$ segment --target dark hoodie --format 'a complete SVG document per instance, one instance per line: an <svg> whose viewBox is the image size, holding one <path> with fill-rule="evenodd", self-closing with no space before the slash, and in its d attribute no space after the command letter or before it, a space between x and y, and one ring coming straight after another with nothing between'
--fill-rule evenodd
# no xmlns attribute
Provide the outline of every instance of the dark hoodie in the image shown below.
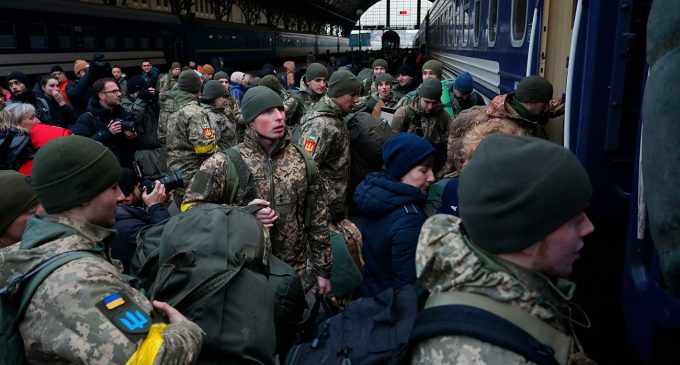
<svg viewBox="0 0 680 365"><path fill-rule="evenodd" d="M358 225L363 237L363 257L365 262L361 292L363 296L373 296L389 288L398 288L416 281L415 264L416 248L421 227L427 217L423 210L427 196L415 187L400 182L382 172L368 174L357 188L354 197L359 217Z"/></svg>

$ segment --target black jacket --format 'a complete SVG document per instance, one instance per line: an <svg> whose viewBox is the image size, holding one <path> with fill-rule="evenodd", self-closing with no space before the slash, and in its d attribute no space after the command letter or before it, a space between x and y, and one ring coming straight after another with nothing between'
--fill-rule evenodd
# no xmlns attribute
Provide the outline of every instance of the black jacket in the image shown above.
<svg viewBox="0 0 680 365"><path fill-rule="evenodd" d="M37 99L42 99L41 103L48 107L44 114L45 119L41 119L42 122L48 124L58 126L64 128L69 128L70 125L74 123L76 119L73 107L67 103L61 106L52 98L47 96L41 91L37 93Z"/></svg>
<svg viewBox="0 0 680 365"><path fill-rule="evenodd" d="M76 116L80 116L84 112L85 112L88 106L88 102L93 94L91 86L94 81L92 78L92 72L87 72L82 78L69 82L67 89L67 95L74 110Z"/></svg>
<svg viewBox="0 0 680 365"><path fill-rule="evenodd" d="M159 223L169 218L169 213L167 209L160 204L152 205L147 212L144 208L120 204L116 210L116 222L113 227L118 233L111 243L111 254L113 258L120 260L123 264L125 272L128 272L131 258L136 248L136 237L140 230L146 226Z"/></svg>

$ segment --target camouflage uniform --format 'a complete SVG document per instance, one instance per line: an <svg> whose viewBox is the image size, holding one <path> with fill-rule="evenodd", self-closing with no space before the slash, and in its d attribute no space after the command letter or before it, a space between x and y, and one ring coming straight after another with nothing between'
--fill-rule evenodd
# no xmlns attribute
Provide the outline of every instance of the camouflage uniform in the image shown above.
<svg viewBox="0 0 680 365"><path fill-rule="evenodd" d="M148 315L152 309L152 304L147 298L126 283L119 268L111 262L102 243L111 238L116 231L56 215L43 218L30 218L22 243L0 250L0 286L5 286L10 278L26 272L48 258L64 252L80 250L97 250L92 255L69 262L52 272L37 289L19 326L24 343L27 363L58 364L82 363L95 364L125 364L134 354L139 356L140 345L149 335L149 331L138 335L124 332L96 306L112 293L120 294ZM199 355L203 337L203 331L193 322L187 320L173 324L168 324L160 335L163 340L153 364L179 363L194 363Z"/></svg>
<svg viewBox="0 0 680 365"><path fill-rule="evenodd" d="M226 108L218 108L208 105L203 105L205 108L210 120L210 125L214 125L215 127L218 149L225 149L234 146L238 144L237 126L238 120L228 115Z"/></svg>
<svg viewBox="0 0 680 365"><path fill-rule="evenodd" d="M531 135L537 137L547 139L547 134L545 129L548 119L562 115L564 111L562 105L560 109L551 111L536 120L532 120L524 117L513 107L514 93L499 95L492 99L487 107L486 112L488 120L501 119L507 120L516 124L523 128Z"/></svg>
<svg viewBox="0 0 680 365"><path fill-rule="evenodd" d="M191 101L171 116L168 121L168 130L166 147L168 156L167 161L169 169L180 172L186 187L197 170L205 160L218 150L218 142L220 138L220 129L216 121L218 116L215 112L212 119L208 108L195 101Z"/></svg>
<svg viewBox="0 0 680 365"><path fill-rule="evenodd" d="M300 85L300 90L299 95L302 97L304 109L307 111L309 110L325 96L325 94L321 95L322 94L317 94L310 90L306 85L302 79Z"/></svg>
<svg viewBox="0 0 680 365"><path fill-rule="evenodd" d="M298 143L312 156L319 167L321 180L328 195L328 203L330 210L330 223L338 222L346 216L345 196L349 180L350 154L349 148L350 144L350 135L348 127L343 119L346 113L341 110L330 97L326 96L304 115L301 124L301 133Z"/></svg>
<svg viewBox="0 0 680 365"><path fill-rule="evenodd" d="M506 261L491 257L497 264L491 265L484 262L489 258L481 258L469 247L473 244L462 233L460 227L461 219L450 215L435 215L427 220L422 227L416 252L416 271L419 283L433 293L459 291L485 296L497 301L519 307L568 336L573 336L568 323L563 320L571 310L569 303L558 294L548 279L541 275L527 270ZM492 364L507 365L532 364L523 357L506 349L466 336L440 336L422 342L416 347L411 363L413 365ZM580 364L590 363L582 352L578 352L573 345L568 358Z"/></svg>
<svg viewBox="0 0 680 365"><path fill-rule="evenodd" d="M171 90L160 94L159 98L160 112L159 111L158 137L161 144L166 145L166 138L168 127L168 121L171 115L176 112L191 101L196 100L195 96L186 92L179 90L176 87Z"/></svg>
<svg viewBox="0 0 680 365"><path fill-rule="evenodd" d="M168 73L163 75L159 78L156 92L159 93L165 92L170 90L175 86L177 82L177 78L173 77L172 74Z"/></svg>
<svg viewBox="0 0 680 365"><path fill-rule="evenodd" d="M235 202L230 202L233 186L229 186L228 178L230 162L225 152L218 152L203 163L187 190L183 205L198 202L208 202L245 205L252 199L259 198L269 201L279 217L270 231L272 246L272 253L294 267L301 276L305 287L309 288L315 284L317 276L329 278L331 266L331 250L327 219L328 213L320 180L310 186L306 180L306 171L305 162L298 149L292 145L287 135L280 140L269 155L264 150L258 142L254 131L249 128L244 141L238 147L241 156L251 175L251 179L247 182L249 186L241 189L246 192L237 197ZM308 188L311 192L310 198L315 202L311 215L311 227L304 227L305 202Z"/></svg>
<svg viewBox="0 0 680 365"><path fill-rule="evenodd" d="M411 103L397 109L393 117L391 126L395 133L403 132L414 133L430 141L436 149L438 155L441 155L442 161L447 154L445 154L448 138L450 119L449 115L442 109L434 112L430 115L424 113L420 105L420 97L418 96Z"/></svg>

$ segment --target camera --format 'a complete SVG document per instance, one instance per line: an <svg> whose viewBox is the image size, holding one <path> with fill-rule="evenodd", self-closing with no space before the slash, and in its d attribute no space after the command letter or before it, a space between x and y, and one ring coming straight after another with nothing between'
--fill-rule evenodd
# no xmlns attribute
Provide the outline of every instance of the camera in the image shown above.
<svg viewBox="0 0 680 365"><path fill-rule="evenodd" d="M114 122L120 122L121 124L122 130L123 132L128 131L132 133L137 133L136 124L134 120L120 119L115 119Z"/></svg>
<svg viewBox="0 0 680 365"><path fill-rule="evenodd" d="M142 185L145 190L150 193L154 188L154 181L157 180L166 187L166 191L170 191L184 186L184 182L182 176L176 171L172 171L167 174L163 175L153 176L144 176L143 169L139 161L135 161L133 164L133 168L135 173L141 182Z"/></svg>

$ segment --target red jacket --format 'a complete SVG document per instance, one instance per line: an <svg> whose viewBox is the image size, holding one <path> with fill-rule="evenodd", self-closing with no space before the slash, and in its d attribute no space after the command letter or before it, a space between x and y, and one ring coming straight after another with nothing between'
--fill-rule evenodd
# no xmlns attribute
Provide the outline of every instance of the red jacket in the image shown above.
<svg viewBox="0 0 680 365"><path fill-rule="evenodd" d="M29 132L31 139L31 144L36 151L43 147L49 142L54 139L71 135L70 130L63 128L41 123L34 126ZM27 176L31 176L32 170L33 160L28 160L18 170L18 172Z"/></svg>

